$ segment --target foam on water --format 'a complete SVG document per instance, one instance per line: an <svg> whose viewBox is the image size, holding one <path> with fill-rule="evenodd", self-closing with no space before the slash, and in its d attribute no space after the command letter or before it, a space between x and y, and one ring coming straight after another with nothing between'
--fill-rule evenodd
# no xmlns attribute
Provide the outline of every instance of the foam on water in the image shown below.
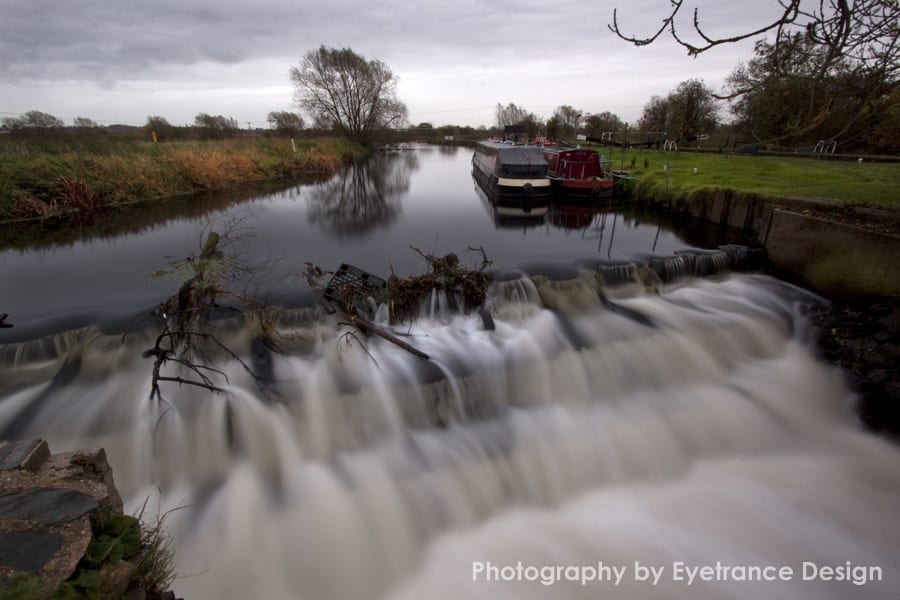
<svg viewBox="0 0 900 600"><path fill-rule="evenodd" d="M900 502L900 451L859 430L852 415L852 398L840 375L813 355L801 304L812 299L772 278L741 275L662 286L659 294L613 295L615 302L591 296L591 279L582 272L569 281L510 276L494 283L489 301L496 329L486 330L481 317L450 314L442 297L429 298L423 318L394 330L431 358L427 362L379 338L341 337L348 329L323 315L281 325L303 340L265 358L271 374L263 387L226 355L216 362L229 376L225 395L163 383L164 401L149 401L151 363L139 353L151 344L150 333L119 340L86 331L0 349L0 429L7 438L47 437L55 451L96 445L106 446L129 509L138 509L147 499L161 511L184 506L167 517L181 576L174 589L187 598L470 598L531 597L716 598L891 598L900 585ZM504 566L615 565L629 568L619 585L606 582L473 581L473 562ZM672 578L676 563L792 566L797 574L792 581L686 583ZM860 586L847 581L801 580L802 563L878 565L885 580ZM253 353L253 335L228 324L221 329L223 340L243 356ZM635 580L634 562L667 569L657 585Z"/></svg>

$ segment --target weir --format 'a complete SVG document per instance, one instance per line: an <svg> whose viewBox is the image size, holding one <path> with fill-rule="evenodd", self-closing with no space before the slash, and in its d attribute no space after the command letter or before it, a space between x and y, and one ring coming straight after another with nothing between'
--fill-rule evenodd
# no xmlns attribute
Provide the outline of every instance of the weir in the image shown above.
<svg viewBox="0 0 900 600"><path fill-rule="evenodd" d="M257 380L226 353L211 356L227 377L221 394L164 382L161 400L149 400L151 365L140 353L152 345L152 330L116 336L90 328L0 347L0 430L4 439L46 438L55 450L105 446L127 508L165 512L177 553L176 593L187 598L492 598L587 597L720 598L725 590L713 581L689 586L673 577L672 564L793 567L800 574L804 564L880 566L883 581L789 580L745 582L731 590L740 597L883 598L900 580L894 552L900 545L900 455L895 446L861 432L853 416L853 399L840 374L816 358L805 309L822 299L765 275L728 272L750 252L723 249L540 269L536 267L494 272L487 303L495 328L488 329L479 314L459 314L438 296L427 299L418 319L392 329L431 358L424 360L381 338L343 335L353 330L314 306L288 311L274 324L279 342L274 351L259 343L259 324L225 319L211 324L220 340L248 363L265 367L266 377ZM473 563L529 567L597 565L598 561L623 570L618 582L555 580L551 589L540 581L474 581ZM656 586L636 577L637 562L662 570ZM388 329L387 307L379 306L372 319Z"/></svg>

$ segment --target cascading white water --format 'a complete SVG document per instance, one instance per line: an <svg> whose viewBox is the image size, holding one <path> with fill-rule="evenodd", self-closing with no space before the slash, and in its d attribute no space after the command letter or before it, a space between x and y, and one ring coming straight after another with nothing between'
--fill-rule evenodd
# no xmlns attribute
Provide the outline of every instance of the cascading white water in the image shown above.
<svg viewBox="0 0 900 600"><path fill-rule="evenodd" d="M807 323L798 309L801 292L765 276L737 275L664 287L661 292L590 304L590 276L562 282L523 278L494 283L490 303L496 329L486 330L480 317L446 314L438 299L428 299L428 316L398 330L431 358L427 362L380 338L356 339L334 321L306 312L295 323L281 322L285 352L271 355L267 378L259 383L226 356L217 365L229 375L226 395L163 383L164 402L149 401L150 364L139 352L151 345L149 333L120 338L82 331L0 348L0 431L5 438L45 437L55 451L88 446L106 446L120 490L133 511L148 498L161 511L182 507L167 517L180 575L174 589L186 598L599 598L890 598L900 589L900 450L859 430L852 416L852 398L838 372L820 362L809 349ZM789 580L736 581L733 567L792 568ZM218 335L243 356L249 356L253 332L223 326ZM621 578L569 581L599 567L618 568ZM684 581L692 567L715 566L721 564L712 581ZM844 567L850 581L828 581L820 567ZM863 586L846 564L878 568ZM658 582L640 580L640 567L660 569Z"/></svg>

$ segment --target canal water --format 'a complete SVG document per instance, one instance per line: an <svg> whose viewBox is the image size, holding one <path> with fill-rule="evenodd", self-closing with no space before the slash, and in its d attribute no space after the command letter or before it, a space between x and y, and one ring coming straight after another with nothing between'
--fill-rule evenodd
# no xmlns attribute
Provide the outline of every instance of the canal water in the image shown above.
<svg viewBox="0 0 900 600"><path fill-rule="evenodd" d="M648 223L638 214L615 214L599 206L557 204L546 215L538 210L526 213L494 208L471 176L471 148L424 145L415 151L376 154L371 161L352 166L324 183L298 185L273 193L243 196L241 201L229 202L230 195L215 194L170 208L146 206L130 211L102 228L102 236L72 237L42 249L0 251L0 311L8 313L15 330L0 330L0 337L20 337L99 322L120 325L120 321L135 317L176 290L181 281L178 276L153 276L186 257L198 254L210 229L220 233L241 288L281 303L303 286L303 278L295 276L307 261L329 271L346 262L385 278L392 270L401 275L425 273L425 261L410 246L429 254L456 253L464 264L479 265L482 256L466 248L481 248L497 266L514 267L535 263L571 263L584 258L623 259L652 252L663 254L700 242L689 228L676 235L669 224Z"/></svg>
<svg viewBox="0 0 900 600"><path fill-rule="evenodd" d="M97 238L0 254L0 309L16 327L0 330L0 439L47 438L53 450L105 446L128 509L163 515L177 555L176 593L187 598L363 599L376 598L895 598L900 584L900 453L895 445L862 432L853 415L853 397L839 373L816 357L807 309L821 299L766 275L718 272L706 277L656 278L609 265L649 254L667 255L710 239L699 229L656 223L647 215L607 212L598 207L554 206L544 215L498 212L472 180L469 149L428 147L376 157L320 183L303 185L229 204L211 200L210 211L122 224ZM152 361L143 355L159 331L144 315L180 285L178 261L198 253L208 232L218 231L232 286L287 307L282 317L264 326L277 343L261 344L261 321L224 317L210 329L230 351L208 354L220 394L164 381L160 398L150 399ZM376 307L373 320L428 356L425 360L382 338L366 338L313 304L299 271L306 260L328 270L347 262L378 275L425 273L424 259L410 245L430 254L458 253L463 263L479 264L483 247L496 276L488 291L489 318L455 312L446 297L432 296L415 322L390 325L385 306Z"/></svg>

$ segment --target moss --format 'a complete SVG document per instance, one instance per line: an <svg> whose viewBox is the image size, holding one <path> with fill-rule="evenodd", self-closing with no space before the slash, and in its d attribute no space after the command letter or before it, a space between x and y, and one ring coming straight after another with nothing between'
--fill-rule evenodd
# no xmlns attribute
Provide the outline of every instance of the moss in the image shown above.
<svg viewBox="0 0 900 600"><path fill-rule="evenodd" d="M0 600L37 600L42 597L41 590L42 588L40 579L36 576L23 573L17 573L0 584Z"/></svg>
<svg viewBox="0 0 900 600"><path fill-rule="evenodd" d="M832 297L840 297L845 293L852 291L852 295L859 297L867 297L896 298L900 297L900 282L890 270L890 265L881 255L858 248L848 248L843 252L826 255L811 263L802 273L803 277L813 288L827 293Z"/></svg>

